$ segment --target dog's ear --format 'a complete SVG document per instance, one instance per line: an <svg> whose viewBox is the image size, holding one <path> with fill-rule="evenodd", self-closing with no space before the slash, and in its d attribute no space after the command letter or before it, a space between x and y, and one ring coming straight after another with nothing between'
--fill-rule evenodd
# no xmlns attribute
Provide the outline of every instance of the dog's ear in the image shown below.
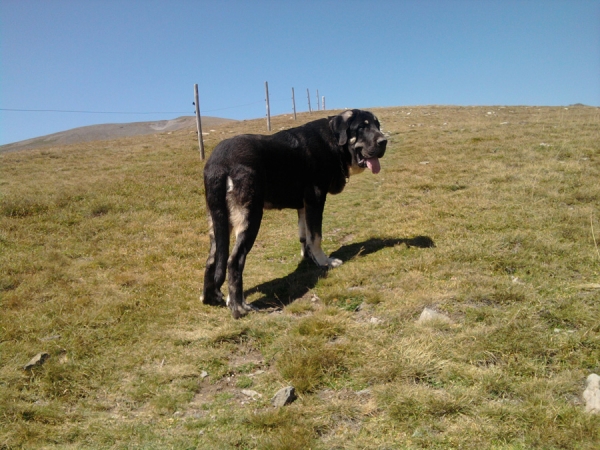
<svg viewBox="0 0 600 450"><path fill-rule="evenodd" d="M349 126L350 119L351 119L354 113L351 109L343 113L338 115L331 118L329 122L331 128L335 135L338 142L338 145L342 146L346 144L347 140L347 134L346 132Z"/></svg>

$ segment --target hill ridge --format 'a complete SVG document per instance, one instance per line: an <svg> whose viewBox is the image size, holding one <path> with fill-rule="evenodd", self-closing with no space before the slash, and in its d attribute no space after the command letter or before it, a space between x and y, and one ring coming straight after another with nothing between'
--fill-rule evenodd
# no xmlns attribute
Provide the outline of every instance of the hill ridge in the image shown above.
<svg viewBox="0 0 600 450"><path fill-rule="evenodd" d="M110 123L85 126L37 137L0 146L0 153L28 150L49 146L76 144L76 143L106 140L174 131L184 128L197 126L195 116L181 116L175 119L141 122L119 123ZM231 119L206 116L202 118L203 128L236 121Z"/></svg>

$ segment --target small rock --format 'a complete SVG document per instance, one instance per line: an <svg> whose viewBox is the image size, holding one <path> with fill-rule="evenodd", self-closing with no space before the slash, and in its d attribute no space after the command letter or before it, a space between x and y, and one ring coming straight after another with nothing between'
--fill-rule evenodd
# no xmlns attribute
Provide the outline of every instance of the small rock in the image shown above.
<svg viewBox="0 0 600 450"><path fill-rule="evenodd" d="M248 375L250 377L252 377L260 375L266 372L263 370L258 370Z"/></svg>
<svg viewBox="0 0 600 450"><path fill-rule="evenodd" d="M554 333L559 333L563 332L568 334L572 334L576 332L576 330L562 330L564 329L555 328L554 331Z"/></svg>
<svg viewBox="0 0 600 450"><path fill-rule="evenodd" d="M48 336L40 339L41 342L45 342L55 340L57 340L61 338L61 335L51 335L53 336Z"/></svg>
<svg viewBox="0 0 600 450"><path fill-rule="evenodd" d="M356 392L356 395L359 396L366 396L371 395L371 389L367 388Z"/></svg>
<svg viewBox="0 0 600 450"><path fill-rule="evenodd" d="M253 390L251 390L245 389L241 391L242 394L253 399L261 398L262 396L261 394Z"/></svg>
<svg viewBox="0 0 600 450"><path fill-rule="evenodd" d="M585 411L592 414L600 414L600 377L596 374L590 374L587 378L587 386L583 393L583 398L586 404Z"/></svg>
<svg viewBox="0 0 600 450"><path fill-rule="evenodd" d="M281 407L287 404L291 403L297 398L295 393L295 389L292 385L279 390L271 400L272 404L276 407Z"/></svg>
<svg viewBox="0 0 600 450"><path fill-rule="evenodd" d="M48 353L44 352L40 353L39 353L30 360L23 368L23 370L30 370L37 366L41 366L50 356Z"/></svg>
<svg viewBox="0 0 600 450"><path fill-rule="evenodd" d="M200 378L203 379L207 377L208 377L208 373L206 371L202 371L200 374Z"/></svg>
<svg viewBox="0 0 600 450"><path fill-rule="evenodd" d="M384 322L382 321L384 320L375 317L371 317L370 321L368 321L372 324L378 325Z"/></svg>
<svg viewBox="0 0 600 450"><path fill-rule="evenodd" d="M429 308L425 308L422 312L417 322L422 323L433 321L440 321L449 323L453 321L447 316L434 310Z"/></svg>

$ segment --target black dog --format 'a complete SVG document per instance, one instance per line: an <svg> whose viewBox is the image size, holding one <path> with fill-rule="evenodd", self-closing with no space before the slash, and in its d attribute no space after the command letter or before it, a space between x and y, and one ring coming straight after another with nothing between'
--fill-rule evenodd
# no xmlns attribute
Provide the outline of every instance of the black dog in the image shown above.
<svg viewBox="0 0 600 450"><path fill-rule="evenodd" d="M327 257L321 247L323 212L327 193L338 194L343 190L350 174L361 173L366 167L376 174L380 169L379 158L384 155L387 141L380 129L380 123L372 113L355 109L346 111L339 115L310 122L302 126L278 132L270 136L256 135L240 135L223 141L216 146L205 166L204 175L206 202L209 214L210 251L206 266L202 302L211 305L224 305L223 296L220 290L228 273L228 296L226 301L235 319L239 318L254 309L244 301L242 276L247 254L251 249L258 233L264 209L294 208L298 211L299 236L304 257L310 257L319 266L336 267L342 264L341 260ZM235 244L229 257L230 232L235 232Z"/></svg>

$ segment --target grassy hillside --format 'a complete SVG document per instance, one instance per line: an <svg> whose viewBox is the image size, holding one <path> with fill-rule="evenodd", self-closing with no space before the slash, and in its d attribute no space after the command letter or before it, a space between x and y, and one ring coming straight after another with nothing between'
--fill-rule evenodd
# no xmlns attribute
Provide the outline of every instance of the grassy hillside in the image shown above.
<svg viewBox="0 0 600 450"><path fill-rule="evenodd" d="M374 109L391 139L378 176L367 173L353 177L342 194L327 198L324 227L324 249L345 261L342 266L327 273L300 261L295 211L267 211L244 275L247 297L264 310L234 322L226 309L202 306L199 299L208 243L202 177L195 132L186 131L0 155L0 448L188 448L217 449L565 448L593 449L600 448L600 415L585 414L581 395L587 375L600 372L600 110L596 108L472 107L408 107ZM215 126L206 141L208 153L224 136L265 130L264 119ZM300 397L292 404L276 410L269 401L279 388L294 384ZM274 131L320 117L317 113L300 115L297 123L285 115L272 119ZM447 315L451 321L416 322L425 306ZM40 351L50 355L44 364L25 371L23 366Z"/></svg>
<svg viewBox="0 0 600 450"><path fill-rule="evenodd" d="M169 132L191 127L196 128L196 116L183 116L175 119L143 122L101 124L81 127L0 146L0 153L37 149L43 147L62 147L72 144L80 144L86 142L106 140L111 140L128 137ZM234 120L207 116L202 118L203 129L211 128L216 125L220 125Z"/></svg>

